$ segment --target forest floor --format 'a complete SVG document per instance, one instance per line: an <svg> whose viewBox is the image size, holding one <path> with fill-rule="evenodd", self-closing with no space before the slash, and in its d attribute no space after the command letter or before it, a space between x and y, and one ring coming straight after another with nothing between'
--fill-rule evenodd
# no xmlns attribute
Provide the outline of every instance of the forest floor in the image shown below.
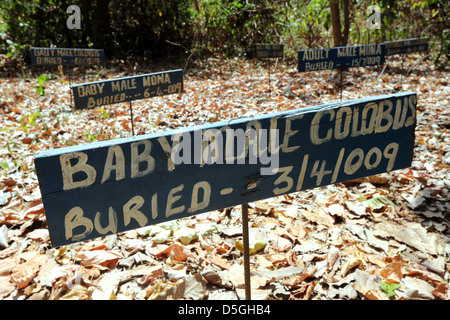
<svg viewBox="0 0 450 320"><path fill-rule="evenodd" d="M431 61L419 55L408 55L402 68L401 57L387 57L387 67L352 68L344 73L343 101L399 92L415 91L418 97L414 157L411 167L346 183L341 183L250 203L249 216L250 227L252 299L450 299L450 70L437 71ZM240 206L202 214L143 229L134 230L66 246L52 248L32 156L43 150L132 136L128 104L109 105L90 110L72 111L67 68L62 72L49 68L23 67L14 71L3 69L0 86L0 299L244 299L243 257L241 250L242 228ZM339 78L334 70L298 74L295 61L271 61L270 94L267 64L261 61L211 58L191 65L184 75L184 93L133 102L134 126L137 135L171 129L340 101ZM74 68L70 73L72 84L166 70L132 64L117 63L102 69ZM48 78L37 82L40 74L47 74ZM7 60L0 56L0 65Z"/></svg>

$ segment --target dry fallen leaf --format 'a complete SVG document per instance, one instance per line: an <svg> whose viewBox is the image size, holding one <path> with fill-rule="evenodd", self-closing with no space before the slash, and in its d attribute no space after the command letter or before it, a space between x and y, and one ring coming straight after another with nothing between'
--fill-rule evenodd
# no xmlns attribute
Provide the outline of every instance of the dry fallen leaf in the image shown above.
<svg viewBox="0 0 450 320"><path fill-rule="evenodd" d="M391 263L390 263L384 268L380 270L380 274L385 278L385 281L389 283L389 282L400 283L402 278L403 278L402 268L402 264L399 262L393 262Z"/></svg>
<svg viewBox="0 0 450 320"><path fill-rule="evenodd" d="M106 267L111 269L117 264L120 259L122 259L122 255L116 252L105 250L95 250L91 251L84 251L78 252L75 256L75 258L80 260L82 265L89 266L94 266L98 265Z"/></svg>
<svg viewBox="0 0 450 320"><path fill-rule="evenodd" d="M11 282L10 281L10 276L0 276L0 299L6 296L7 296L16 289L16 285Z"/></svg>
<svg viewBox="0 0 450 320"><path fill-rule="evenodd" d="M318 282L319 281L315 280L313 281L305 284L301 287L291 292L290 300L309 300L315 287Z"/></svg>
<svg viewBox="0 0 450 320"><path fill-rule="evenodd" d="M231 266L232 264L227 260L223 258L216 254L212 253L211 258L211 263L223 269L228 270Z"/></svg>
<svg viewBox="0 0 450 320"><path fill-rule="evenodd" d="M31 239L34 240L45 242L49 241L50 239L49 233L48 229L35 229L27 234L26 236Z"/></svg>
<svg viewBox="0 0 450 320"><path fill-rule="evenodd" d="M63 296L59 299L62 300L87 300L89 297L89 293L88 288L85 287L81 285L75 285Z"/></svg>
<svg viewBox="0 0 450 320"><path fill-rule="evenodd" d="M0 261L0 276L4 276L9 275L13 268L19 263L20 259L17 257L10 257L12 258L8 258L1 260Z"/></svg>
<svg viewBox="0 0 450 320"><path fill-rule="evenodd" d="M187 260L190 256L191 255L189 250L183 245L176 243L171 246L170 254L169 252L169 257L174 261L183 261Z"/></svg>
<svg viewBox="0 0 450 320"><path fill-rule="evenodd" d="M349 256L347 261L343 264L340 271L343 278L344 277L345 277L350 270L362 264L362 259L358 257L352 255L350 256Z"/></svg>
<svg viewBox="0 0 450 320"><path fill-rule="evenodd" d="M450 245L446 236L450 228L446 219L450 186L449 117L449 72L435 69L427 58L417 64L415 54L402 57L390 56L389 65L399 65L404 57L405 68L412 68L410 73L402 75L403 84L397 72L382 72L376 68L355 68L346 74L343 100L386 94L399 90L417 92L418 108L413 161L410 168L251 203L249 219L254 230L264 230L265 248L252 256L252 298L365 299L388 299L378 283L399 285L389 299L450 299L448 284L449 271L447 261ZM7 232L0 241L0 298L51 299L69 298L108 299L163 299L244 298L242 256L234 242L242 235L239 211L231 208L190 217L166 226L153 226L142 232L135 231L58 248L49 248L41 195L32 157L39 151L109 139L129 137L131 125L128 104L118 104L77 112L67 112L71 92L59 75L45 83L47 96L37 96L32 81L12 72L10 76L0 79L0 148L1 152L0 205L0 230ZM274 82L268 95L267 69L238 58L225 60L213 57L197 62L198 66L187 69L183 94L135 101L133 107L135 132L139 134L198 125L211 122L301 108L340 100L333 72L298 74L295 61L280 59L272 69ZM136 64L129 68L126 63L117 68L112 64L100 72L87 68L73 74L73 82L85 82L86 78L112 79L137 73ZM177 242L174 233L177 224L199 232L199 242L192 236ZM49 259L43 264L35 262L37 247ZM183 276L170 283L164 269ZM206 292L199 274L208 281ZM25 120L36 117L33 127Z"/></svg>
<svg viewBox="0 0 450 320"><path fill-rule="evenodd" d="M33 279L37 274L41 265L45 263L47 259L47 256L42 254L37 253L33 253L34 255L32 258L25 262L19 264L14 267L11 271L11 281L16 284L19 288L23 288L27 286Z"/></svg>
<svg viewBox="0 0 450 320"><path fill-rule="evenodd" d="M442 283L437 287L437 288L432 291L432 294L437 298L443 300L450 300L450 290L448 286L448 284Z"/></svg>
<svg viewBox="0 0 450 320"><path fill-rule="evenodd" d="M24 204L23 200L19 198L13 198L9 203L7 206L0 208L0 223L3 223L12 224L20 222L24 214L23 212L25 207Z"/></svg>

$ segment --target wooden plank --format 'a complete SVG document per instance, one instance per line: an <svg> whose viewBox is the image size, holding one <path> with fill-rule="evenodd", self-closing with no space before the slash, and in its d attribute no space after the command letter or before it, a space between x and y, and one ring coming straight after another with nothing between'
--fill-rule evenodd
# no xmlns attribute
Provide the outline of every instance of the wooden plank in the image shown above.
<svg viewBox="0 0 450 320"><path fill-rule="evenodd" d="M283 55L284 45L280 44L276 45L277 44L255 44L255 57L258 58L283 58Z"/></svg>
<svg viewBox="0 0 450 320"><path fill-rule="evenodd" d="M428 44L429 38L410 38L412 39L407 39L392 41L385 41L386 47L386 55L388 56L398 54L408 54L410 53L428 51Z"/></svg>
<svg viewBox="0 0 450 320"><path fill-rule="evenodd" d="M303 72L338 69L343 69L355 67L361 67L379 65L384 64L385 58L385 44L372 44L370 45L366 45L330 48L324 49L315 49L298 51L298 71Z"/></svg>
<svg viewBox="0 0 450 320"><path fill-rule="evenodd" d="M128 230L253 201L408 167L412 162L417 99L415 93L395 94L329 104L289 111L221 122L207 125L121 139L111 140L41 152L34 159L52 244L58 246ZM252 132L258 133L260 144L256 143Z"/></svg>
<svg viewBox="0 0 450 320"><path fill-rule="evenodd" d="M167 71L163 72L133 76L101 81L92 82L74 85L72 87L75 105L75 109L79 109L92 108L105 105L130 101L158 96L183 92L183 70L179 70Z"/></svg>
<svg viewBox="0 0 450 320"><path fill-rule="evenodd" d="M35 47L30 48L31 59L32 65L50 66L67 65L71 66L94 65L104 65L104 49L91 49L69 48L55 48Z"/></svg>

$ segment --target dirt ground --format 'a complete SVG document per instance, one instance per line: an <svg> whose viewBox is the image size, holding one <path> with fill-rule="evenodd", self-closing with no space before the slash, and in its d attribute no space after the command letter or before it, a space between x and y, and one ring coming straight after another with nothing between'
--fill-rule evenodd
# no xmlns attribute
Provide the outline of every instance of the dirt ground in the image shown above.
<svg viewBox="0 0 450 320"><path fill-rule="evenodd" d="M41 68L25 66L14 68L3 67L0 92L0 299L244 299L241 210L238 206L62 247L52 248L33 160L38 151L131 136L131 125L128 104L116 104L90 110L72 111L69 84L161 71L181 66L151 66L145 62L130 64L117 62L102 68ZM388 57L385 67L353 68L344 73L343 101L391 93L413 91L418 97L414 157L411 168L249 203L252 299L450 299L450 200L450 74L448 70L437 70L429 59L413 54L406 57L402 69L400 57ZM306 107L340 100L339 77L336 71L298 73L295 61L272 61L269 86L267 63L253 60L211 58L188 65L185 72L184 93L133 102L134 126L137 135L217 121ZM0 64L10 63L2 56Z"/></svg>

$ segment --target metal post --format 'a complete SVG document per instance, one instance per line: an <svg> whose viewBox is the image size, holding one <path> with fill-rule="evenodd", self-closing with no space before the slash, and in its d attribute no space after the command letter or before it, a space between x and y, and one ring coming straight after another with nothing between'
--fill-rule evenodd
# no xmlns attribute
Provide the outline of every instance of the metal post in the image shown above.
<svg viewBox="0 0 450 320"><path fill-rule="evenodd" d="M69 66L69 86L70 102L70 108L74 108L72 106L72 97L71 82L71 68Z"/></svg>
<svg viewBox="0 0 450 320"><path fill-rule="evenodd" d="M131 122L132 132L132 136L134 136L135 135L134 130L133 114L132 103L132 101L130 101L130 108Z"/></svg>
<svg viewBox="0 0 450 320"><path fill-rule="evenodd" d="M270 96L271 90L271 86L270 71L270 59L267 59L268 63L268 78L269 90L268 94L269 92L269 98Z"/></svg>
<svg viewBox="0 0 450 320"><path fill-rule="evenodd" d="M249 246L249 242L248 219L248 203L246 203L241 205L242 221L243 239L244 261L244 268L245 290L245 300L251 300L251 290L250 275Z"/></svg>
<svg viewBox="0 0 450 320"><path fill-rule="evenodd" d="M401 71L401 86L403 83L403 79L404 69L404 65L405 57L406 56L402 55Z"/></svg>
<svg viewBox="0 0 450 320"><path fill-rule="evenodd" d="M342 102L342 98L343 84L343 70L345 69L340 69L340 99ZM340 45L342 48L343 44L342 39ZM369 44L370 42L370 31L369 33Z"/></svg>

